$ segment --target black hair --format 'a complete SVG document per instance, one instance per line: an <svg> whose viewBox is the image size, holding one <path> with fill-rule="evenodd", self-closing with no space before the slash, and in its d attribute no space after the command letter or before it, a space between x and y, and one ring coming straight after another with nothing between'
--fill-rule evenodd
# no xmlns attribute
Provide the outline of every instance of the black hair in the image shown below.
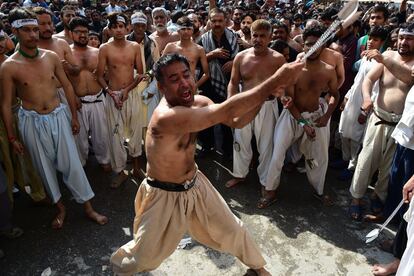
<svg viewBox="0 0 414 276"><path fill-rule="evenodd" d="M187 16L183 16L179 18L176 23L181 26L187 27L191 27L190 28L194 26L192 21Z"/></svg>
<svg viewBox="0 0 414 276"><path fill-rule="evenodd" d="M374 6L371 12L372 13L382 13L384 17L385 20L387 20L389 16L389 12L387 8L383 5L378 5Z"/></svg>
<svg viewBox="0 0 414 276"><path fill-rule="evenodd" d="M37 19L36 14L35 14L31 11L29 9L23 8L14 8L10 13L8 17L8 20L10 24L16 20L23 19Z"/></svg>
<svg viewBox="0 0 414 276"><path fill-rule="evenodd" d="M39 15L48 14L51 18L52 20L53 18L53 13L49 10L43 7L37 6L39 7L35 7L30 10L37 15Z"/></svg>
<svg viewBox="0 0 414 276"><path fill-rule="evenodd" d="M293 21L297 20L298 19L302 21L304 20L302 19L304 19L302 14L298 14L298 13L293 16Z"/></svg>
<svg viewBox="0 0 414 276"><path fill-rule="evenodd" d="M183 63L189 70L190 66L189 63L187 59L187 58L180 54L175 53L173 54L168 54L164 56L163 56L154 64L153 68L153 72L155 77L158 82L163 82L164 78L163 71L163 69L172 64L177 62L179 63Z"/></svg>
<svg viewBox="0 0 414 276"><path fill-rule="evenodd" d="M332 21L334 20L334 16L339 12L334 8L330 8L326 9L326 10L322 12L321 16L321 20L327 20Z"/></svg>
<svg viewBox="0 0 414 276"><path fill-rule="evenodd" d="M174 11L171 15L171 19L172 23L177 23L177 20L185 15L184 12L180 11Z"/></svg>
<svg viewBox="0 0 414 276"><path fill-rule="evenodd" d="M252 18L252 21L255 21L256 20L256 16L254 14L250 13L246 13L241 16L241 21L247 17L248 17Z"/></svg>
<svg viewBox="0 0 414 276"><path fill-rule="evenodd" d="M128 24L128 19L126 15L122 13L116 12L112 13L111 13L107 16L108 24L108 28L111 29L115 27L119 21L117 20L118 16L123 17L126 23L124 24L125 26L125 28Z"/></svg>
<svg viewBox="0 0 414 276"><path fill-rule="evenodd" d="M410 32L414 32L414 22L410 22L412 23L405 23L400 25L400 30L406 30Z"/></svg>
<svg viewBox="0 0 414 276"><path fill-rule="evenodd" d="M389 34L389 30L388 29L381 26L373 26L368 32L368 36L370 37L374 37L379 38L384 41L386 40Z"/></svg>
<svg viewBox="0 0 414 276"><path fill-rule="evenodd" d="M284 40L278 39L270 43L270 48L282 54L283 50L284 49L289 47L289 45Z"/></svg>
<svg viewBox="0 0 414 276"><path fill-rule="evenodd" d="M279 21L276 21L273 25L273 30L277 28L281 28L285 29L286 33L289 33L288 26L284 23L278 20Z"/></svg>
<svg viewBox="0 0 414 276"><path fill-rule="evenodd" d="M100 34L96 32L92 31L89 31L88 36L95 36L99 38L100 41Z"/></svg>
<svg viewBox="0 0 414 276"><path fill-rule="evenodd" d="M72 18L69 24L69 30L72 31L77 27L79 26L84 27L88 29L89 29L89 23L87 19L82 17L75 17L73 18Z"/></svg>
<svg viewBox="0 0 414 276"><path fill-rule="evenodd" d="M305 41L308 37L312 36L319 37L317 38L321 37L325 30L324 26L316 25L309 28L305 28L304 32L303 33L303 41Z"/></svg>

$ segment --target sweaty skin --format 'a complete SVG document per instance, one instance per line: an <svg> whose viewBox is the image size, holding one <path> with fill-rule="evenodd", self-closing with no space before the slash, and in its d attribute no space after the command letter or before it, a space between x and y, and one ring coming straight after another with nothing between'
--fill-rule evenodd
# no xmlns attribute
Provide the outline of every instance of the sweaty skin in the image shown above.
<svg viewBox="0 0 414 276"><path fill-rule="evenodd" d="M84 48L78 47L72 45L71 47L75 61L76 61L80 68L80 72L78 76L74 77L71 79L77 96L82 97L88 95L95 95L100 92L102 88L98 82L96 76L96 71L98 64L98 58L99 50L95 48L88 46Z"/></svg>
<svg viewBox="0 0 414 276"><path fill-rule="evenodd" d="M194 159L196 134L199 131L221 122L233 127L243 127L247 122L242 124L237 119L263 103L273 90L296 81L297 73L303 65L298 63L288 65L279 70L259 86L230 98L221 104L215 104L204 96L195 95L195 82L189 69L182 63L176 62L163 69L165 82L158 82L159 89L165 96L154 112L149 124L146 138L147 168L147 175L160 181L179 183L192 179L195 172L195 163Z"/></svg>

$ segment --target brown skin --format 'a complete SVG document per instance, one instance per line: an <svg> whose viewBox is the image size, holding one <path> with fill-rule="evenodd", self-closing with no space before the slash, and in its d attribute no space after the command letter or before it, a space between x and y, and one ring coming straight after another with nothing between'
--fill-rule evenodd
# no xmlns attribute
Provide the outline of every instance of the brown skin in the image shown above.
<svg viewBox="0 0 414 276"><path fill-rule="evenodd" d="M82 97L88 95L95 95L101 91L101 87L97 80L96 76L96 72L98 65L98 58L99 50L95 48L86 45L83 47L72 44L71 47L75 62L76 62L80 69L79 75L74 77L70 78L75 90L76 96ZM89 43L88 42L88 28L78 26L72 33L75 42L80 41L85 44Z"/></svg>
<svg viewBox="0 0 414 276"><path fill-rule="evenodd" d="M239 93L239 84L242 83L242 92L253 88L272 76L286 61L282 55L272 50L267 47L271 40L271 32L264 30L252 30L252 44L255 46L237 54L234 60L231 77L228 87L228 96L229 98ZM244 180L244 178L233 178L226 183L226 187L230 188ZM250 113L244 116L245 119L253 119L260 110L261 106L256 107L258 108L252 110Z"/></svg>
<svg viewBox="0 0 414 276"><path fill-rule="evenodd" d="M157 30L153 33L150 36L150 38L154 39L156 42L160 51L161 56L164 50L164 49L168 43L177 41L181 38L180 37L177 33L172 33L167 30L167 22L168 18L163 14L164 13L160 11L155 13L154 14L153 19L153 23L155 27L159 26L163 30Z"/></svg>
<svg viewBox="0 0 414 276"><path fill-rule="evenodd" d="M20 98L22 102L22 107L28 110L33 110L41 114L48 114L58 107L60 103L56 92L57 86L56 78L62 84L69 106L72 116L72 121L71 123L73 134L79 133L79 123L77 117L75 95L72 86L67 78L62 65L57 54L47 50L39 49L39 55L33 59L24 58L19 52L16 52L5 61L0 68L2 97L1 106L2 114L8 137L16 137L12 125L12 104L13 100L16 96ZM31 55L35 54L39 37L39 27L32 25L21 27L19 30L13 29L13 33L19 38L20 44L20 48L25 52ZM52 227L56 229L61 229L66 214L65 207L60 199L56 205L58 213L52 223ZM89 200L84 205L85 212L89 218L102 225L107 223L107 218L95 212ZM20 141L16 140L12 144L14 150L20 154L24 154L24 148Z"/></svg>
<svg viewBox="0 0 414 276"><path fill-rule="evenodd" d="M368 60L375 59L378 63L370 71L364 80L362 88L363 96L363 103L361 107L368 114L373 108L373 103L371 99L371 93L374 83L379 79L379 93L377 99L377 103L380 108L388 112L392 112L398 114L402 114L407 94L413 83L411 69L414 64L414 36L399 35L398 40L398 51L387 51L382 54L376 49L364 51L364 53ZM353 198L350 205L362 205L362 199ZM361 123L366 123L366 116L361 114L357 120ZM376 197L375 193L371 196ZM354 218L358 217L355 214Z"/></svg>
<svg viewBox="0 0 414 276"><path fill-rule="evenodd" d="M67 10L61 15L61 19L63 23L64 26L64 30L52 36L58 38L65 40L68 44L72 44L73 42L69 29L69 24L70 20L76 16L76 14L74 10Z"/></svg>
<svg viewBox="0 0 414 276"><path fill-rule="evenodd" d="M181 183L192 178L196 171L194 157L196 136L197 132L221 122L233 127L243 127L237 123L237 118L262 104L274 89L295 83L298 71L304 66L299 63L286 65L265 82L248 91L239 94L220 104L215 104L209 99L203 96L194 96L195 90L195 82L189 67L176 61L163 69L163 79L158 84L159 89L165 96L156 109L149 124L146 138L147 166L147 175L160 181L176 183ZM263 268L254 270L260 275L271 275Z"/></svg>
<svg viewBox="0 0 414 276"><path fill-rule="evenodd" d="M168 43L164 50L163 55L170 53L178 53L186 57L190 64L190 69L194 77L195 75L196 67L198 62L200 61L204 73L202 77L197 81L196 86L197 88L201 86L209 77L209 68L204 48L193 42L192 41L192 35L193 31L191 28L187 28L178 31L180 37L180 41L176 42Z"/></svg>

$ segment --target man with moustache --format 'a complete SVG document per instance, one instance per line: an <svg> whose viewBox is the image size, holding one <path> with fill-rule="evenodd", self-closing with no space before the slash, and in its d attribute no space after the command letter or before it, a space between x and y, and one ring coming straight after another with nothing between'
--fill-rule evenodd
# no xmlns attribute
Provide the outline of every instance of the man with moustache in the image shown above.
<svg viewBox="0 0 414 276"><path fill-rule="evenodd" d="M73 6L67 5L62 8L61 13L61 21L63 26L63 30L60 32L54 35L53 36L57 38L64 39L68 44L72 44L74 42L73 41L70 35L69 23L72 18L76 16L76 12Z"/></svg>
<svg viewBox="0 0 414 276"><path fill-rule="evenodd" d="M240 7L236 7L233 12L232 18L233 24L230 29L231 29L236 32L238 32L241 28L241 20L244 13L243 9Z"/></svg>
<svg viewBox="0 0 414 276"><path fill-rule="evenodd" d="M273 145L273 132L278 115L279 116L277 100L274 96L269 96L263 105L252 111L257 114L252 121L242 128L234 130L233 169L232 175L235 177L226 183L226 187L230 188L245 180L249 171L249 167L253 154L251 144L253 134L255 135L259 157L258 175L261 184L265 185L266 178L269 167ZM284 57L266 46L270 43L272 34L272 26L268 21L260 19L255 21L251 26L253 47L236 55L233 65L231 79L228 88L228 97L231 97L238 93L242 93L261 83L267 79L285 63ZM241 83L241 91L238 90Z"/></svg>
<svg viewBox="0 0 414 276"><path fill-rule="evenodd" d="M49 50L57 54L61 61L64 69L68 76L69 75L76 76L79 72L79 67L74 59L70 48L68 43L63 39L52 36L53 34L53 30L52 15L50 11L42 7L37 7L32 10L37 16L39 32L39 36L38 47ZM58 87L57 91L62 102L67 104L67 100L64 92L62 87L58 82Z"/></svg>
<svg viewBox="0 0 414 276"><path fill-rule="evenodd" d="M152 15L153 23L155 27L156 31L150 35L150 39L151 38L156 41L157 44L159 48L160 54L161 55L162 54L165 47L169 42L174 42L179 40L179 36L178 33L171 33L167 28L168 15L166 10L165 9L161 7L157 7L152 10Z"/></svg>
<svg viewBox="0 0 414 276"><path fill-rule="evenodd" d="M361 152L358 157L358 161L352 181L350 189L352 200L349 211L352 219L359 220L362 218L362 199L375 172L378 170L378 178L374 192L370 195L371 209L374 215L380 214L383 208L383 204L387 197L387 192L389 180L389 174L395 150L397 145L391 135L395 127L399 121L404 108L404 104L407 94L413 83L413 79L411 75L411 68L414 64L414 23L410 23L409 25L405 25L400 28L398 38L398 51L387 51L382 54L377 49L365 51L365 57L369 60L374 60L378 62L370 71L367 75L363 83L362 89L363 95L363 102L361 108L361 115L366 116L371 113L369 118ZM379 80L379 92L377 98L373 102L371 95L374 83Z"/></svg>
<svg viewBox="0 0 414 276"><path fill-rule="evenodd" d="M241 28L237 33L240 37L238 40L240 51L252 47L251 37L251 26L254 20L255 20L255 16L251 14L246 14L241 17Z"/></svg>
<svg viewBox="0 0 414 276"><path fill-rule="evenodd" d="M75 137L82 166L85 166L88 158L89 148L89 136L91 136L91 141L94 154L98 162L105 172L111 172L110 162L108 134L106 116L104 106L105 98L101 87L96 79L95 73L98 65L98 56L99 50L95 48L88 46L88 21L80 17L74 17L69 24L74 44L70 45L76 63L80 66L80 73L76 76L70 78L76 94L80 99L82 106L78 111L78 118L80 125L80 129L79 134Z"/></svg>
<svg viewBox="0 0 414 276"><path fill-rule="evenodd" d="M227 97L227 88L230 78L231 69L233 64L233 59L239 51L239 46L237 42L238 36L232 31L225 27L225 14L223 10L214 7L209 13L209 19L211 23L212 29L206 33L202 35L199 44L205 49L210 71L210 79L201 87L202 93L216 103L222 103ZM214 137L214 126L200 132L199 138L203 148L202 155L207 153L213 149L215 140ZM232 149L233 139L231 129L223 125L219 125L223 138L223 154L229 159L231 159L233 150Z"/></svg>
<svg viewBox="0 0 414 276"><path fill-rule="evenodd" d="M66 76L58 56L51 51L38 48L39 32L36 15L30 11L18 8L13 10L8 17L13 27L13 32L19 40L20 46L18 50L3 63L0 69L2 98L2 115L10 144L17 153L30 155L36 168L40 175L51 200L56 206L58 212L51 225L55 229L62 229L66 214L66 209L62 202L56 170L62 173L64 182L77 202L83 204L86 215L92 220L102 225L107 223L107 218L99 214L93 209L90 201L94 195L80 161L73 136L79 132L79 123L77 117L75 97L72 86ZM21 106L18 112L19 129L22 141L17 137L12 125L12 100L15 95L21 99ZM60 103L56 91L56 77L62 85L68 100L68 106Z"/></svg>
<svg viewBox="0 0 414 276"><path fill-rule="evenodd" d="M106 99L105 106L107 117L111 162L112 169L117 174L112 181L111 188L117 188L127 180L129 176L123 171L126 167L127 156L127 152L124 146L124 140L128 141L129 154L133 159L133 175L137 177L142 177L143 175L139 158L142 154L142 126L141 113L139 104L141 96L137 87L143 78L143 71L140 46L135 42L126 40L128 21L126 15L119 13L113 13L107 17L109 22L108 26L113 34L113 40L102 45L99 49L99 58L97 72L98 81L106 94L110 95ZM107 70L108 83L105 78L105 70Z"/></svg>
<svg viewBox="0 0 414 276"><path fill-rule="evenodd" d="M197 131L222 122L232 127L242 127L255 116L251 111L259 106L274 92L294 83L303 65L299 63L285 65L261 84L234 96L219 104L215 104L204 96L196 95L195 81L190 70L190 66L185 57L177 54L162 56L153 68L160 89L164 96L152 117L146 137L146 151L148 160L147 171L147 178L143 180L136 195L135 206L136 215L133 228L134 238L114 252L110 259L114 273L118 275L132 275L138 272L147 272L155 269L173 253L184 233L188 233L196 240L215 249L232 254L250 268L248 273L261 276L271 275L264 267L266 263L243 223L234 215L206 177L198 169L194 159Z"/></svg>
<svg viewBox="0 0 414 276"><path fill-rule="evenodd" d="M300 152L305 156L305 164L307 177L314 190L314 196L325 205L332 205L331 199L324 192L324 187L328 161L329 135L329 124L330 118L334 110L338 103L339 97L336 73L334 68L320 59L320 55L325 48L321 47L305 61L305 67L299 76L298 82L293 87L287 90L288 94L292 99L292 103L288 108L283 110L277 122L274 130L273 151L262 197L257 206L259 208L265 208L276 201L276 190L280 183L281 174L286 152L291 145L299 141ZM313 46L323 33L324 29L321 26L317 25L304 30L303 36L305 49L305 53ZM325 92L327 87L330 97L328 105L325 99L321 98L321 94Z"/></svg>

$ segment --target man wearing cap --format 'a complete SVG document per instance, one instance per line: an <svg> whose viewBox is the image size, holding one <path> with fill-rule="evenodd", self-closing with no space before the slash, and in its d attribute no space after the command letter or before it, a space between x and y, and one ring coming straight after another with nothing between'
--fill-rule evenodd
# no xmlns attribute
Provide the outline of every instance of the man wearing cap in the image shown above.
<svg viewBox="0 0 414 276"><path fill-rule="evenodd" d="M179 40L180 38L178 34L179 33L171 33L167 28L167 24L168 16L167 12L164 8L160 7L159 7L152 9L152 17L154 26L156 31L150 35L150 38L154 39L157 43L160 51L160 55L161 55L166 45L170 42L174 42Z"/></svg>
<svg viewBox="0 0 414 276"><path fill-rule="evenodd" d="M56 205L58 213L52 223L53 228L58 229L62 227L66 214L65 207L62 202L56 170L62 173L64 182L67 186L78 203L83 203L86 214L89 218L100 224L106 224L107 218L94 211L90 202L94 195L81 164L73 136L79 132L79 124L77 116L74 92L57 55L50 51L37 48L39 36L38 22L35 14L25 9L15 9L10 13L9 18L13 28L13 32L20 41L20 48L2 64L0 71L2 78L1 88L2 92L2 114L9 141L15 151L20 154L29 154L36 168L40 175L51 200ZM12 126L12 100L16 92L23 103L18 112L20 133L25 147L21 143ZM56 78L62 85L67 97L69 106L60 103L56 93Z"/></svg>
<svg viewBox="0 0 414 276"><path fill-rule="evenodd" d="M127 180L129 176L123 171L126 167L127 156L127 152L124 146L124 141L128 142L129 155L133 157L133 172L134 176L142 177L141 167L139 162L139 158L142 154L142 122L139 101L141 96L139 92L141 88L138 85L144 77L142 63L140 46L135 42L126 40L128 20L124 14L120 13L113 13L108 16L108 26L113 34L113 40L102 45L99 49L99 57L97 73L98 81L105 92L110 96L106 98L105 108L107 115L107 119L110 143L111 166L116 175L111 184L111 188L117 188ZM105 78L105 70L107 70L108 83Z"/></svg>
<svg viewBox="0 0 414 276"><path fill-rule="evenodd" d="M359 121L366 120L368 115L371 114L369 118L361 152L358 157L358 161L352 181L350 189L352 200L350 207L350 215L353 220L360 220L362 217L362 199L366 191L374 173L378 170L378 178L374 191L370 196L371 208L375 216L380 214L383 208L383 204L387 197L389 174L395 150L397 145L391 135L395 127L401 118L404 108L404 104L407 94L413 83L413 79L411 75L411 68L414 64L414 22L400 28L398 36L398 51L386 51L383 55L377 49L365 51L365 55L368 60L374 60L378 63L370 70L365 79L362 87L363 99ZM371 92L376 81L379 81L379 92L377 97L373 103L371 97Z"/></svg>
<svg viewBox="0 0 414 276"><path fill-rule="evenodd" d="M196 88L200 87L209 77L209 69L207 60L205 52L203 48L192 41L193 25L190 19L186 16L185 16L178 19L177 24L178 28L178 32L180 36L180 41L168 43L164 51L163 55L170 53L178 53L186 57L189 62L191 71L196 80ZM201 63L203 75L199 79L196 73L196 67L199 62Z"/></svg>

